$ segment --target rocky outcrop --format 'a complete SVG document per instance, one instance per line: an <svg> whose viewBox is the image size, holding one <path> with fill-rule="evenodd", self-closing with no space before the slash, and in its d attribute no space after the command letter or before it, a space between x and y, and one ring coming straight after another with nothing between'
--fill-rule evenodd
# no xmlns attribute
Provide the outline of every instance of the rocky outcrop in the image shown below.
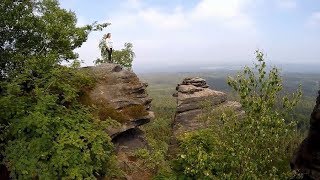
<svg viewBox="0 0 320 180"><path fill-rule="evenodd" d="M150 104L152 100L146 92L147 83L140 82L139 78L131 71L123 68L116 64L105 63L98 66L85 68L93 75L96 82L94 87L85 91L85 93L81 98L82 103L95 107L96 111L95 114L103 121L109 119L117 120L118 124L107 130L108 134L113 138L128 130L136 128L149 122L154 116L152 111L150 111Z"/></svg>
<svg viewBox="0 0 320 180"><path fill-rule="evenodd" d="M177 91L173 96L177 98L177 109L174 121L173 126L174 135L177 136L183 132L192 131L204 127L205 123L198 120L198 116L203 112L203 106L210 106L213 108L226 106L224 107L230 107L238 110L242 109L240 103L227 100L227 95L223 92L217 91L210 89L205 80L198 77L193 78L185 78L182 83L177 85L176 89Z"/></svg>
<svg viewBox="0 0 320 180"><path fill-rule="evenodd" d="M94 77L95 83L94 87L86 89L80 99L83 104L91 106L95 109L93 113L102 121L110 121L110 128L105 130L110 136L116 148L116 152L118 159L119 165L125 173L125 179L141 179L141 177L149 177L151 173L138 170L133 170L139 168L132 155L135 150L139 148L144 148L148 147L144 132L138 127L149 122L154 117L154 113L150 111L152 99L148 97L146 90L148 84L141 82L135 73L116 64L105 63L97 66L83 68L84 71L87 71ZM143 178L147 180L151 178Z"/></svg>
<svg viewBox="0 0 320 180"><path fill-rule="evenodd" d="M315 106L312 113L311 112L310 122L310 126L308 135L300 145L291 162L291 168L302 175L304 179L320 179L320 124L320 91L319 91Z"/></svg>

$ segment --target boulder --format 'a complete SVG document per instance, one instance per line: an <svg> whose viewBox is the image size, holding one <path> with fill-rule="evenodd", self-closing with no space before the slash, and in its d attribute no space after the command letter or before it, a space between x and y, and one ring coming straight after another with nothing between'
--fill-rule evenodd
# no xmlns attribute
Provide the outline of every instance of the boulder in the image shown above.
<svg viewBox="0 0 320 180"><path fill-rule="evenodd" d="M319 91L315 106L312 113L311 112L310 122L310 126L309 130L308 135L302 142L298 148L290 164L292 169L303 176L303 179L320 179L320 142L320 91Z"/></svg>
<svg viewBox="0 0 320 180"><path fill-rule="evenodd" d="M172 95L177 98L177 107L176 114L174 119L173 126L174 135L178 136L182 133L199 129L200 128L204 128L206 124L198 120L198 116L203 112L203 108L208 105L212 107L213 109L219 107L228 107L233 108L240 111L241 107L240 103L227 100L227 95L226 93L210 89L205 80L205 79L198 77L190 77L183 80L181 84L178 84L176 88L177 92Z"/></svg>

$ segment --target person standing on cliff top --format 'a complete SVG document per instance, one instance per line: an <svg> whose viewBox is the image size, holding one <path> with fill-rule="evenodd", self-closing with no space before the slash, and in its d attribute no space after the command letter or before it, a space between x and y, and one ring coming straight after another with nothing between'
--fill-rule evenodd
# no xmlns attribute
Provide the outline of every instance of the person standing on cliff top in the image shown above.
<svg viewBox="0 0 320 180"><path fill-rule="evenodd" d="M107 33L106 37L105 35L105 40L106 50L108 53L108 62L110 63L112 62L112 58L113 44L111 37L111 33Z"/></svg>

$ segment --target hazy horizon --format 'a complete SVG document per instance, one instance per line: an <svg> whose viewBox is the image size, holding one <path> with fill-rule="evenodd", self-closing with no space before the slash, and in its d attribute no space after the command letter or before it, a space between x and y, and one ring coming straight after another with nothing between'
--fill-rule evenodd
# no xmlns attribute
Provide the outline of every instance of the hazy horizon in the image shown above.
<svg viewBox="0 0 320 180"><path fill-rule="evenodd" d="M78 27L96 21L113 23L102 32L96 32L89 35L88 40L82 47L76 50L83 61L83 66L93 65L93 61L101 55L98 46L100 38L107 32L111 32L115 48L120 50L125 42L132 42L136 56L133 62L133 69L139 71L175 69L179 67L198 67L236 65L250 64L254 58L254 51L259 48L267 54L267 60L274 64L320 64L320 47L318 43L320 39L320 1L316 0L301 1L297 0L232 0L228 1L216 0L192 0L188 1L180 0L163 1L159 0L125 0L121 1L111 0L102 2L98 0L87 1L69 0L60 0L61 6L75 12L78 18Z"/></svg>
<svg viewBox="0 0 320 180"><path fill-rule="evenodd" d="M141 74L156 73L166 73L178 72L176 73L183 72L201 72L222 71L237 71L247 65L247 66L251 66L254 64L250 63L246 63L248 64L225 64L217 65L219 64L209 66L203 65L184 65L170 66L164 67L160 66L160 67L155 66L145 67L133 67L133 70L137 73ZM269 63L268 66L275 66L281 70L281 72L286 73L309 73L316 74L320 73L319 70L320 63L303 64L285 63L280 63L276 64L272 63Z"/></svg>

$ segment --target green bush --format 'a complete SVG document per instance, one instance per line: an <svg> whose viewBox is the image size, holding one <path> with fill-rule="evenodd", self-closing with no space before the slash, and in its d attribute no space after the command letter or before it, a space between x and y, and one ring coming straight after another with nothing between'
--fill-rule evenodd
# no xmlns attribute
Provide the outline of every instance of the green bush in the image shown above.
<svg viewBox="0 0 320 180"><path fill-rule="evenodd" d="M0 107L8 110L0 116L8 122L6 137L7 141L4 147L4 162L11 172L11 178L28 179L37 177L41 179L70 178L84 178L107 175L109 168L105 166L113 161L113 146L110 138L105 131L108 125L94 118L89 110L77 102L77 95L82 86L89 85L91 81L87 79L83 79L78 75L79 71L63 67L59 67L51 71L47 78L49 83L44 86L37 85L27 94L22 90L18 80L14 83L8 84L6 95L0 98Z"/></svg>
<svg viewBox="0 0 320 180"><path fill-rule="evenodd" d="M245 67L243 71L233 78L228 78L228 84L237 92L245 114L239 116L239 113L230 111L225 112L220 109L213 110L207 120L210 123L209 128L185 134L180 140L180 153L177 158L175 168L177 173L186 178L203 179L287 179L291 174L289 163L294 149L299 141L299 135L296 130L296 123L285 119L292 109L297 103L301 95L299 90L290 97L281 95L282 85L278 68L272 68L267 73L265 61L264 62L263 53L257 51L257 63L253 68Z"/></svg>
<svg viewBox="0 0 320 180"><path fill-rule="evenodd" d="M154 174L154 179L168 179L168 176L172 177L172 173L169 154L169 146L172 135L172 128L171 124L175 111L175 104L174 99L169 91L163 92L160 90L152 88L152 84L148 89L148 92L152 98L152 109L155 114L156 118L149 123L141 127L146 133L147 139L149 145L149 149L141 149L136 152L136 156L143 161L143 167Z"/></svg>
<svg viewBox="0 0 320 180"><path fill-rule="evenodd" d="M175 163L175 170L183 177L188 178L201 179L205 179L214 178L219 170L223 168L223 164L222 157L218 158L216 153L220 152L223 147L219 144L218 140L208 128L207 130L201 130L185 134L180 140L181 140L180 148L181 152L178 157L178 159Z"/></svg>
<svg viewBox="0 0 320 180"><path fill-rule="evenodd" d="M142 128L145 130L149 147L148 149L138 149L135 154L135 156L139 158L143 163L143 168L151 172L156 175L157 174L166 172L171 171L169 164L168 157L167 158L169 147L169 141L171 136L171 132L170 119L157 118Z"/></svg>
<svg viewBox="0 0 320 180"><path fill-rule="evenodd" d="M142 163L141 167L145 169L153 174L155 179L169 179L174 177L171 167L170 156L168 152L170 147L169 146L172 135L172 128L171 124L175 109L175 105L174 98L172 97L170 92L163 92L153 88L153 85L149 85L148 92L153 99L152 104L152 109L157 117L147 124L141 127L146 133L147 140L150 148L144 149L139 149L135 154Z"/></svg>

